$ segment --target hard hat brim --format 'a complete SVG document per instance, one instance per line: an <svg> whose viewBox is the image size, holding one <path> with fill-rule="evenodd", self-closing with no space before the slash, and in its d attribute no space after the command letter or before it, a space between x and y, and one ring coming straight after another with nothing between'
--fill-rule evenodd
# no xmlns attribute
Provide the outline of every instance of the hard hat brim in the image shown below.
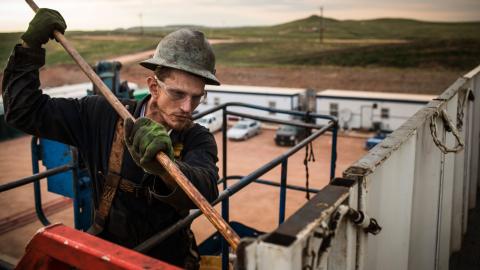
<svg viewBox="0 0 480 270"><path fill-rule="evenodd" d="M184 71L196 75L205 79L205 83L208 85L219 85L221 84L214 74L208 71L204 70L195 70L191 68L185 66L181 66L174 63L169 63L157 58L151 58L138 63L142 66L153 71L159 66L167 67Z"/></svg>

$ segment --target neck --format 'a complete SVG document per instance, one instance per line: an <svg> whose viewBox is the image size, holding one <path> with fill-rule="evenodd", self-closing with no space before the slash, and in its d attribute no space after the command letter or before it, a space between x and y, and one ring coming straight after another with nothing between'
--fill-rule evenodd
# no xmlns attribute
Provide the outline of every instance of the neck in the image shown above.
<svg viewBox="0 0 480 270"><path fill-rule="evenodd" d="M161 116L160 111L157 104L150 98L145 105L145 109L144 116L145 117L149 118L161 124L168 130L170 130L170 128L165 122Z"/></svg>

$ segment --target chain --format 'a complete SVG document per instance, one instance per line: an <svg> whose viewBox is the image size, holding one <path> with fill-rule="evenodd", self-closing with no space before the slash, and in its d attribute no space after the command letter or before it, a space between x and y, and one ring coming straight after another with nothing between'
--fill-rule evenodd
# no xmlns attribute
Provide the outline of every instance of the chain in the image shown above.
<svg viewBox="0 0 480 270"><path fill-rule="evenodd" d="M308 162L315 162L315 158L313 150L313 146L312 142L311 142L306 145L305 152L304 163L306 175L306 184L305 182L306 190L306 199L309 200L310 198L309 179L309 173ZM309 131L308 134L311 134L311 131Z"/></svg>
<svg viewBox="0 0 480 270"><path fill-rule="evenodd" d="M453 123L444 109L441 110L436 112L431 116L430 129L433 141L440 150L445 154L452 152L452 153L456 153L460 151L464 148L464 143L462 139L459 134L457 127ZM455 147L451 148L447 147L442 141L438 139L437 130L437 119L440 115L444 123L445 130L452 133L456 139L458 143Z"/></svg>

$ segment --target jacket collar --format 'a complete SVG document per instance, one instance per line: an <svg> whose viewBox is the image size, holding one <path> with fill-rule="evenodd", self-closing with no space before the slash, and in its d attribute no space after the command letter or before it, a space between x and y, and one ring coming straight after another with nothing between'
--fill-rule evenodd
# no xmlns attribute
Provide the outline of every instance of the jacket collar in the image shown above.
<svg viewBox="0 0 480 270"><path fill-rule="evenodd" d="M135 109L133 117L134 116L136 118L140 117L141 112L143 107L144 106L146 105L151 97L151 94L146 95L143 99L139 101Z"/></svg>

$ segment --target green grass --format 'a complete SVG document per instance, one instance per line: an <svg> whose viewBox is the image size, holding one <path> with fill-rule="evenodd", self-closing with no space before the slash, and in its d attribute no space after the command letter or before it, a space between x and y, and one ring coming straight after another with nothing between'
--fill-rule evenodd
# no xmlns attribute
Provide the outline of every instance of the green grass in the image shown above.
<svg viewBox="0 0 480 270"><path fill-rule="evenodd" d="M324 21L324 34L325 38L340 39L405 39L409 40L426 39L463 39L467 38L476 39L480 39L478 32L480 28L480 22L450 23L442 23L428 22L404 19L394 19L356 20L346 20L342 21L326 18ZM308 37L314 35L319 36L320 17L316 16L311 16L307 18L271 27L277 31L281 31L286 35Z"/></svg>
<svg viewBox="0 0 480 270"><path fill-rule="evenodd" d="M221 28L194 27L205 32L210 39L232 39L239 42L213 45L219 63L223 65L244 66L318 65L357 66L413 67L439 67L451 69L469 69L480 63L480 36L478 31L480 22L452 23L439 23L400 19L383 19L358 21L348 20L343 21L324 18L324 36L326 43L319 43L319 33L320 17L312 16L307 18L273 26ZM89 63L94 64L96 61L155 48L162 36L183 26L170 26L166 27L145 27L143 36L139 36L140 28L118 29L110 31L67 32L67 36L80 53ZM74 63L60 45L51 41L47 46L47 65ZM0 33L0 64L4 66L13 47L18 41L21 33ZM110 40L100 38L112 35L117 38ZM402 40L407 42L398 44ZM379 40L385 44L378 44Z"/></svg>
<svg viewBox="0 0 480 270"><path fill-rule="evenodd" d="M419 41L403 44L363 46L355 48L341 49L330 51L311 51L300 56L284 55L270 60L277 65L322 65L345 66L360 66L365 67L369 66L392 67L409 68L413 67L418 68L439 68L465 70L470 70L480 64L480 40L468 39L461 39L455 40L452 39L448 40L427 40Z"/></svg>
<svg viewBox="0 0 480 270"><path fill-rule="evenodd" d="M106 33L100 32L81 32L77 33L68 33L66 36L80 54L88 63L93 64L100 60L137 52L154 49L158 43L159 37L151 36L139 37L135 37L125 40L110 41L100 40L82 39L81 37L85 35L103 35ZM62 46L58 43L51 41L45 46L47 51L46 64L48 66L59 64L65 64L74 63L70 56L66 53ZM19 41L21 33L0 33L0 65L4 67L13 48Z"/></svg>
<svg viewBox="0 0 480 270"><path fill-rule="evenodd" d="M69 40L71 41L73 45L79 52L82 57L89 63L94 63L97 61L123 55L147 50L155 48L158 42L158 38L148 37L143 37L135 38L135 40L125 40L112 42L108 42L103 40L92 40L78 39L78 36L70 36ZM73 62L67 54L61 45L55 42L49 42L46 48L47 50L47 65L52 65Z"/></svg>
<svg viewBox="0 0 480 270"><path fill-rule="evenodd" d="M287 40L267 40L269 41L255 42L247 42L233 43L217 44L213 46L217 58L219 63L225 65L250 66L268 66L282 64L277 60L287 55L288 56L293 58L302 57L307 54L314 52L322 52L333 51L341 49L356 47L360 45L336 44L320 44L319 42L310 40L297 41Z"/></svg>

